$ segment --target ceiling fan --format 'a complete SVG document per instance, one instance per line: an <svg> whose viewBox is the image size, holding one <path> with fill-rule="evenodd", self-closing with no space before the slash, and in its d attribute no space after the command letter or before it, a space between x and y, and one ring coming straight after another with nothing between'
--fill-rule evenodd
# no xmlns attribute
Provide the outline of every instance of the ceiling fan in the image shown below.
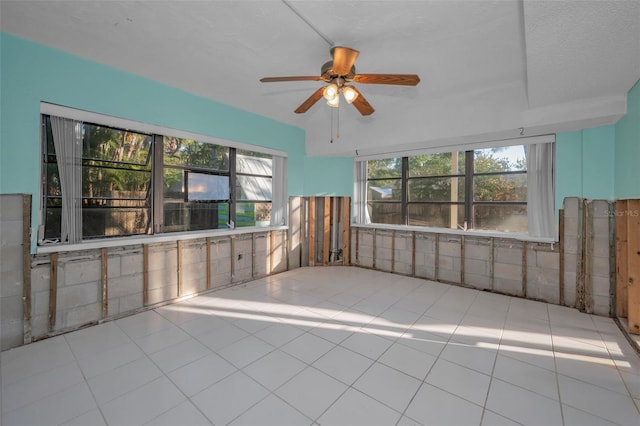
<svg viewBox="0 0 640 426"><path fill-rule="evenodd" d="M259 81L264 82L305 81L323 81L330 84L318 89L295 110L296 113L304 113L322 97L326 98L328 106L338 107L341 92L347 103L352 104L364 116L372 114L374 109L359 91L349 83L398 85L413 86L417 85L420 81L419 77L414 74L357 74L354 63L360 51L346 47L336 46L330 50L333 60L325 63L321 68L320 76L297 76L265 77Z"/></svg>

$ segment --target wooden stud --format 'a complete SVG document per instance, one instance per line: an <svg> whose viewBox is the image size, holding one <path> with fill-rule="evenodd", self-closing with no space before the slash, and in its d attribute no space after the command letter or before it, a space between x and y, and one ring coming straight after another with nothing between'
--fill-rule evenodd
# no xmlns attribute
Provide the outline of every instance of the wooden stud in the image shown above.
<svg viewBox="0 0 640 426"><path fill-rule="evenodd" d="M290 268L290 262L289 258L290 248L290 242L288 229L284 231L281 231L282 237L284 240L283 249L285 253L286 269L284 270L288 271Z"/></svg>
<svg viewBox="0 0 640 426"><path fill-rule="evenodd" d="M609 305L609 316L613 318L616 314L616 259L615 252L616 254L615 227L615 209L616 205L615 202L608 202L607 206L609 237L609 298L610 296Z"/></svg>
<svg viewBox="0 0 640 426"><path fill-rule="evenodd" d="M437 281L439 280L439 246L440 234L436 233L435 236L435 245L434 249L435 253L434 258L434 280Z"/></svg>
<svg viewBox="0 0 640 426"><path fill-rule="evenodd" d="M465 236L463 235L461 236L460 245L460 284L464 284L465 282L465 276L464 272L465 262Z"/></svg>
<svg viewBox="0 0 640 426"><path fill-rule="evenodd" d="M211 237L206 237L205 241L206 243L206 289L208 290L212 288L212 279L211 256Z"/></svg>
<svg viewBox="0 0 640 426"><path fill-rule="evenodd" d="M269 235L269 274L272 274L274 269L274 255L275 241L274 232L270 230Z"/></svg>
<svg viewBox="0 0 640 426"><path fill-rule="evenodd" d="M143 305L145 306L149 304L149 244L143 244Z"/></svg>
<svg viewBox="0 0 640 426"><path fill-rule="evenodd" d="M522 297L527 297L527 243L526 241L522 241L522 258L521 262L522 268Z"/></svg>
<svg viewBox="0 0 640 426"><path fill-rule="evenodd" d="M559 209L559 305L563 306L565 305L564 292L564 281L565 261L565 257L564 248L565 250L564 238L565 220L564 209Z"/></svg>
<svg viewBox="0 0 640 426"><path fill-rule="evenodd" d="M309 248L309 252L308 256L309 260L309 266L315 266L315 255L316 233L316 218L315 197L309 197L309 236L308 240Z"/></svg>
<svg viewBox="0 0 640 426"><path fill-rule="evenodd" d="M392 230L391 239L392 239L391 243L391 272L395 272L395 244L396 234L396 230Z"/></svg>
<svg viewBox="0 0 640 426"><path fill-rule="evenodd" d="M412 238L411 259L411 276L415 277L416 275L416 264L415 266L416 260L416 232L412 230Z"/></svg>
<svg viewBox="0 0 640 426"><path fill-rule="evenodd" d="M330 255L330 237L331 221L332 217L331 212L331 204L332 200L331 197L324 197L323 228L323 264L326 265L329 263Z"/></svg>
<svg viewBox="0 0 640 426"><path fill-rule="evenodd" d="M101 248L101 286L102 308L102 318L106 318L108 315L108 257L107 248Z"/></svg>
<svg viewBox="0 0 640 426"><path fill-rule="evenodd" d="M489 266L490 288L492 291L494 288L494 270L495 264L494 266L495 250L495 243L494 238L490 238L489 241L489 262L488 260Z"/></svg>
<svg viewBox="0 0 640 426"><path fill-rule="evenodd" d="M342 197L342 201L343 205L342 210L342 253L343 265L350 265L350 247L351 243L350 240L351 230L350 223L351 219L350 204L350 197Z"/></svg>
<svg viewBox="0 0 640 426"><path fill-rule="evenodd" d="M30 251L31 239L31 208L32 196L26 193L23 197L23 206L22 210L23 214L22 221L23 226L22 233L23 289L23 344L31 343L32 339L32 317L31 294L31 255Z"/></svg>
<svg viewBox="0 0 640 426"><path fill-rule="evenodd" d="M178 240L177 243L177 293L178 297L182 296L183 292L182 267L182 258L183 244L183 240Z"/></svg>
<svg viewBox="0 0 640 426"><path fill-rule="evenodd" d="M55 327L56 322L57 300L58 263L59 257L58 253L52 253L50 256L50 272L49 305L49 309L48 313L49 317L49 331L53 331Z"/></svg>
<svg viewBox="0 0 640 426"><path fill-rule="evenodd" d="M356 237L355 258L356 264L358 264L360 263L359 256L359 246L360 240L359 236L360 232L360 227L356 228Z"/></svg>
<svg viewBox="0 0 640 426"><path fill-rule="evenodd" d="M616 203L616 313L618 317L627 318L629 305L628 296L628 251L627 242L628 235L627 230L628 220L627 216L628 208L628 200L618 200Z"/></svg>
<svg viewBox="0 0 640 426"><path fill-rule="evenodd" d="M372 268L375 269L376 267L377 244L377 229L375 228L373 229L372 248Z"/></svg>
<svg viewBox="0 0 640 426"><path fill-rule="evenodd" d="M627 232L628 264L627 268L628 274L628 283L627 287L628 297L628 320L630 332L634 334L640 334L640 199L628 200L627 215Z"/></svg>
<svg viewBox="0 0 640 426"><path fill-rule="evenodd" d="M584 248L583 252L584 286L584 308L585 312L590 314L593 313L593 259L594 243L593 204L591 200L585 200L584 211L584 220L583 224L585 231L583 239Z"/></svg>
<svg viewBox="0 0 640 426"><path fill-rule="evenodd" d="M585 224L583 200L579 198L578 203L577 252L576 277L576 309L583 312L585 311L585 297L584 264L585 260L584 255L584 236L586 232Z"/></svg>
<svg viewBox="0 0 640 426"><path fill-rule="evenodd" d="M235 254L235 238L232 234L229 238L230 248L230 279L232 284L234 282L235 272L235 261L236 263Z"/></svg>
<svg viewBox="0 0 640 426"><path fill-rule="evenodd" d="M256 256L256 240L257 238L255 233L252 233L251 238L251 245L252 259L251 272L252 278L256 278L256 260L255 262ZM269 273L271 272L267 271L267 275L271 274ZM270 266L271 264L271 257L270 260Z"/></svg>

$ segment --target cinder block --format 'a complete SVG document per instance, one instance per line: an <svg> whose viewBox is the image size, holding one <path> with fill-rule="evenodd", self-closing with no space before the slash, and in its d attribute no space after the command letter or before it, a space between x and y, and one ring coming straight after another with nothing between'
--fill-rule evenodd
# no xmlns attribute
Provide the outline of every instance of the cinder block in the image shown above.
<svg viewBox="0 0 640 426"><path fill-rule="evenodd" d="M473 240L465 239L465 259L473 259L488 260L490 256L490 247L487 242L479 240Z"/></svg>
<svg viewBox="0 0 640 426"><path fill-rule="evenodd" d="M390 261L392 256L392 252L390 248L378 247L376 250L376 263L378 263L378 261Z"/></svg>
<svg viewBox="0 0 640 426"><path fill-rule="evenodd" d="M610 257L603 257L593 256L592 259L592 275L600 277L609 278L610 261Z"/></svg>
<svg viewBox="0 0 640 426"><path fill-rule="evenodd" d="M458 273L458 277L457 281L459 281L460 263L460 257L447 256L440 254L438 261L438 266L440 271L446 270L450 270Z"/></svg>
<svg viewBox="0 0 640 426"><path fill-rule="evenodd" d="M121 255L121 275L133 275L143 273L144 267L144 260L142 251L138 252L132 252L125 254Z"/></svg>
<svg viewBox="0 0 640 426"><path fill-rule="evenodd" d="M410 249L396 249L395 251L395 255L394 260L395 258L396 263L403 263L408 264L410 265L412 261L412 253Z"/></svg>
<svg viewBox="0 0 640 426"><path fill-rule="evenodd" d="M49 295L50 295L49 291L38 292L32 293L32 317L39 315L48 316L49 302Z"/></svg>
<svg viewBox="0 0 640 426"><path fill-rule="evenodd" d="M23 273L21 269L19 270L13 270L4 272L0 276L0 298L15 296L22 296L23 292Z"/></svg>
<svg viewBox="0 0 640 426"><path fill-rule="evenodd" d="M605 316L609 316L609 308L610 300L608 295L604 296L595 295L593 302L593 313L597 315Z"/></svg>
<svg viewBox="0 0 640 426"><path fill-rule="evenodd" d="M488 278L489 270L489 262L486 260L482 260L470 258L465 258L464 266L465 274L465 281L468 274L472 274L484 276Z"/></svg>
<svg viewBox="0 0 640 426"><path fill-rule="evenodd" d="M70 310L64 311L63 316L63 320L59 327L57 324L56 329L68 328L97 321L101 318L102 310L102 303L95 303L88 305L80 306Z"/></svg>
<svg viewBox="0 0 640 426"><path fill-rule="evenodd" d="M150 289L148 293L148 300L149 304L153 304L162 302L170 300L178 297L177 292L177 286L167 286L154 289Z"/></svg>
<svg viewBox="0 0 640 426"><path fill-rule="evenodd" d="M535 251L536 261L535 265L541 268L553 269L554 270L559 270L559 253L557 252Z"/></svg>
<svg viewBox="0 0 640 426"><path fill-rule="evenodd" d="M460 271L458 270L445 269L439 268L439 274L438 279L444 281L455 283L460 283Z"/></svg>
<svg viewBox="0 0 640 426"><path fill-rule="evenodd" d="M522 296L522 281L506 278L498 277L494 277L494 290L507 294L519 296Z"/></svg>
<svg viewBox="0 0 640 426"><path fill-rule="evenodd" d="M470 285L477 288L484 289L491 289L491 281L489 276L470 273L465 272L465 284Z"/></svg>
<svg viewBox="0 0 640 426"><path fill-rule="evenodd" d="M582 199L575 197L566 197L563 201L563 206L565 217L577 217L579 212L579 206L582 202Z"/></svg>
<svg viewBox="0 0 640 426"><path fill-rule="evenodd" d="M0 262L0 274L4 274L6 272L14 270L18 270L22 268L22 247L16 246L4 246L0 248L0 259L2 259L2 262Z"/></svg>
<svg viewBox="0 0 640 426"><path fill-rule="evenodd" d="M64 275L60 274L58 275L64 277L64 281L59 281L58 286L71 286L82 283L86 283L100 281L101 277L101 260L75 260L65 261L63 266L64 268Z"/></svg>
<svg viewBox="0 0 640 426"><path fill-rule="evenodd" d="M206 262L206 247L204 242L199 239L197 243L193 243L187 244L183 247L182 254L182 266L188 265L199 264Z"/></svg>
<svg viewBox="0 0 640 426"><path fill-rule="evenodd" d="M522 281L522 265L516 265L496 262L494 265L494 277L500 278L504 278L509 280Z"/></svg>
<svg viewBox="0 0 640 426"><path fill-rule="evenodd" d="M522 261L522 248L521 244L506 244L502 243L494 247L494 261L498 263L516 265L521 265Z"/></svg>
<svg viewBox="0 0 640 426"><path fill-rule="evenodd" d="M108 310L107 315L110 317L118 314L121 313L120 306L120 299L118 298L109 298L108 301Z"/></svg>
<svg viewBox="0 0 640 426"><path fill-rule="evenodd" d="M435 268L430 264L416 264L415 273L417 277L420 277L428 279L435 279Z"/></svg>
<svg viewBox="0 0 640 426"><path fill-rule="evenodd" d="M395 262L394 268L396 273L403 274L411 274L412 270L412 267L410 263L400 262Z"/></svg>
<svg viewBox="0 0 640 426"><path fill-rule="evenodd" d="M113 256L108 256L107 261L107 275L108 279L119 277L121 274L121 256L117 255Z"/></svg>
<svg viewBox="0 0 640 426"><path fill-rule="evenodd" d="M165 270L157 270L149 271L148 276L149 289L158 289L170 286L171 287L177 287L177 269L169 269Z"/></svg>
<svg viewBox="0 0 640 426"><path fill-rule="evenodd" d="M42 338L48 334L48 315L33 315L32 318L32 336L35 338Z"/></svg>
<svg viewBox="0 0 640 426"><path fill-rule="evenodd" d="M458 241L442 241L441 239L439 246L439 252L441 256L455 256L459 257L461 253L460 242Z"/></svg>
<svg viewBox="0 0 640 426"><path fill-rule="evenodd" d="M169 246L165 244L155 246L151 246L149 250L149 263L148 267L149 271L155 271L164 269L171 270L175 270L177 267L177 247L174 245Z"/></svg>
<svg viewBox="0 0 640 426"><path fill-rule="evenodd" d="M392 270L391 267L391 261L386 259L376 259L376 269L389 272Z"/></svg>
<svg viewBox="0 0 640 426"><path fill-rule="evenodd" d="M90 283L84 283L71 286L59 287L57 294L57 306L60 311L91 304L99 301L100 283L98 282L92 282Z"/></svg>
<svg viewBox="0 0 640 426"><path fill-rule="evenodd" d="M16 220L21 220L23 215L23 195L17 194L0 194L0 222L6 222Z"/></svg>
<svg viewBox="0 0 640 426"><path fill-rule="evenodd" d="M221 273L217 274L213 274L212 277L212 281L211 285L213 289L214 288L224 287L230 284L231 282L231 278L230 273Z"/></svg>
<svg viewBox="0 0 640 426"><path fill-rule="evenodd" d="M22 250L23 228L23 222L21 217L16 220L0 220L0 229L2 233L2 238L1 243L2 247L15 247Z"/></svg>
<svg viewBox="0 0 640 426"><path fill-rule="evenodd" d="M126 296L119 298L119 307L120 313L128 312L137 309L141 308L143 305L143 292L139 292Z"/></svg>
<svg viewBox="0 0 640 426"><path fill-rule="evenodd" d="M31 288L32 292L44 291L48 291L50 287L50 264L46 264L42 265L38 265L31 268Z"/></svg>
<svg viewBox="0 0 640 426"><path fill-rule="evenodd" d="M143 282L144 278L142 273L135 275L128 275L112 279L108 281L108 293L110 298L121 298L136 293L141 292L143 287Z"/></svg>

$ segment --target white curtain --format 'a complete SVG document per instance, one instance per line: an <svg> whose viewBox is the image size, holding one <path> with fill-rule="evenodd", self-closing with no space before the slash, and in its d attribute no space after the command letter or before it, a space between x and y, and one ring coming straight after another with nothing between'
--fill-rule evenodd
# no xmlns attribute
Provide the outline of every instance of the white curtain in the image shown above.
<svg viewBox="0 0 640 426"><path fill-rule="evenodd" d="M540 143L526 146L527 160L527 174L528 180L527 184L528 218L529 235L533 237L544 237L551 238L555 237L555 217L554 194L554 143Z"/></svg>
<svg viewBox="0 0 640 426"><path fill-rule="evenodd" d="M59 174L62 199L61 224L61 242L76 243L81 242L82 238L82 166L81 162L82 156L82 122L55 116L51 116L51 124L54 144Z"/></svg>
<svg viewBox="0 0 640 426"><path fill-rule="evenodd" d="M286 224L288 200L287 199L287 161L286 157L278 156L273 155L272 183L272 199L271 226L280 226Z"/></svg>
<svg viewBox="0 0 640 426"><path fill-rule="evenodd" d="M353 212L353 219L355 224L367 224L371 222L367 206L367 160L356 160L354 164L354 189Z"/></svg>

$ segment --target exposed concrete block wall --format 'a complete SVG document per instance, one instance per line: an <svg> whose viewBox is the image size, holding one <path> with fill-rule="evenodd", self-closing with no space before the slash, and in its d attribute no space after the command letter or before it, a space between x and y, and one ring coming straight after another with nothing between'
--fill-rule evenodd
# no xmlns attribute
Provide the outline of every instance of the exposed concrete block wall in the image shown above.
<svg viewBox="0 0 640 426"><path fill-rule="evenodd" d="M560 272L559 265L560 257L558 244L550 244L532 243L527 243L526 260L526 297L555 304L559 304L559 278Z"/></svg>
<svg viewBox="0 0 640 426"><path fill-rule="evenodd" d="M173 299L178 297L177 243L177 242L162 243L150 245L149 249L148 270L148 304L152 305L164 301Z"/></svg>
<svg viewBox="0 0 640 426"><path fill-rule="evenodd" d="M231 284L231 243L230 238L226 237L211 238L211 244L210 249L211 257L210 261L211 265L211 288L218 288L225 287Z"/></svg>
<svg viewBox="0 0 640 426"><path fill-rule="evenodd" d="M373 229L360 228L352 234L352 240L353 244L352 249L352 264L369 268L374 268L374 239L375 233ZM357 235L358 241L356 241L356 233Z"/></svg>
<svg viewBox="0 0 640 426"><path fill-rule="evenodd" d="M438 266L438 280L446 282L461 283L462 274L461 273L462 250L461 246L462 242L462 236L454 235L440 234L439 247L437 260Z"/></svg>
<svg viewBox="0 0 640 426"><path fill-rule="evenodd" d="M614 280L611 265L610 258L615 255L614 239L610 231L614 226L611 219L615 214L615 205L605 200L589 200L587 203L591 219L588 224L592 229L585 234L590 238L590 255L585 266L589 268L587 274L591 281L590 286L591 290L592 312L599 315L608 315L614 311L610 309L613 305Z"/></svg>
<svg viewBox="0 0 640 426"><path fill-rule="evenodd" d="M183 242L182 246L181 277L182 281L181 286L181 292L180 296L195 294L207 290L207 239L199 239L197 240L188 240Z"/></svg>
<svg viewBox="0 0 640 426"><path fill-rule="evenodd" d="M23 248L23 195L2 195L0 203L0 233L2 237L0 251L0 337L0 349L2 350L22 344L23 338Z"/></svg>
<svg viewBox="0 0 640 426"><path fill-rule="evenodd" d="M562 236L562 240L564 260L564 303L568 306L575 307L577 298L576 286L579 278L577 273L580 269L582 248L582 204L581 199L573 198L565 198L563 203L564 225L564 231Z"/></svg>
<svg viewBox="0 0 640 426"><path fill-rule="evenodd" d="M289 244L289 269L296 269L302 266L301 258L302 256L302 242L304 238L303 232L304 212L304 200L300 197L290 197L289 202L289 232L288 236Z"/></svg>
<svg viewBox="0 0 640 426"><path fill-rule="evenodd" d="M437 247L438 234L420 233L416 233L415 252L415 276L430 279L437 280L436 261Z"/></svg>
<svg viewBox="0 0 640 426"><path fill-rule="evenodd" d="M35 337L46 335L49 331L49 307L50 285L50 274L51 270L50 259L48 255L34 255L31 261L31 296L32 314L31 318L32 326L32 335Z"/></svg>
<svg viewBox="0 0 640 426"><path fill-rule="evenodd" d="M465 283L477 288L484 289L493 289L492 263L493 255L493 239L465 237L464 262L464 273Z"/></svg>
<svg viewBox="0 0 640 426"><path fill-rule="evenodd" d="M108 316L114 316L138 309L143 307L143 286L144 276L143 249L141 245L127 247L109 248L107 252L108 311Z"/></svg>
<svg viewBox="0 0 640 426"><path fill-rule="evenodd" d="M393 245L394 235L393 231L383 230L378 230L375 235L375 261L376 269L383 271L392 272L393 270L392 266L393 256Z"/></svg>
<svg viewBox="0 0 640 426"><path fill-rule="evenodd" d="M239 235L235 235L231 237L234 255L232 259L233 267L232 282L234 283L243 282L249 280L253 277L253 269L252 248L253 250L252 236L248 234L243 234ZM259 239L262 239L266 238L266 234L261 234Z"/></svg>
<svg viewBox="0 0 640 426"><path fill-rule="evenodd" d="M270 274L270 242L269 233L257 233L253 235L254 253L253 260L255 263L251 277L246 279L258 278Z"/></svg>
<svg viewBox="0 0 640 426"><path fill-rule="evenodd" d="M272 231L269 242L269 250L271 258L266 257L270 264L270 273L279 273L287 270L287 231ZM266 271L261 271L261 276L265 275ZM256 274L260 273L256 268ZM274 246L270 246L272 242Z"/></svg>
<svg viewBox="0 0 640 426"><path fill-rule="evenodd" d="M394 236L394 252L393 259L394 257L393 271L400 274L409 275L412 273L413 253L412 255L413 245L413 234L410 232L401 232L397 231Z"/></svg>

